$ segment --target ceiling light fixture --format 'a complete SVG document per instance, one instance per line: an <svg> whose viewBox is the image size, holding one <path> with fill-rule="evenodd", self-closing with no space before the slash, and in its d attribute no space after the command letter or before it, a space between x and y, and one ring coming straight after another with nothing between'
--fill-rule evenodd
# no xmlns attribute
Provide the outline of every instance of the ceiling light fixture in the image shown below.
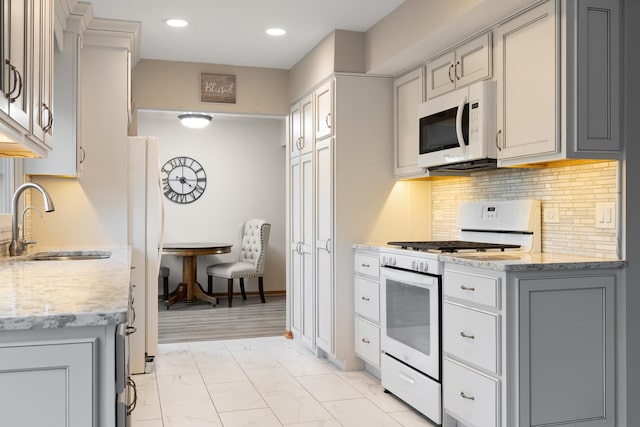
<svg viewBox="0 0 640 427"><path fill-rule="evenodd" d="M197 129L206 127L212 119L212 115L201 113L185 113L178 116L183 126L190 128Z"/></svg>
<svg viewBox="0 0 640 427"><path fill-rule="evenodd" d="M188 26L189 24L186 20L175 18L165 19L165 23L169 26L177 28L180 28Z"/></svg>
<svg viewBox="0 0 640 427"><path fill-rule="evenodd" d="M279 28L270 28L265 31L266 33L267 34L273 36L281 36L285 34L286 34L286 30Z"/></svg>

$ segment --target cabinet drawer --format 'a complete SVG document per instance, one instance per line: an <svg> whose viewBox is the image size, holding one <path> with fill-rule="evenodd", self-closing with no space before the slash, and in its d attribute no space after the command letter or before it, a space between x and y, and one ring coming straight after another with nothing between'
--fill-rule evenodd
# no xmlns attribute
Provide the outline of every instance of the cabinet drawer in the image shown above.
<svg viewBox="0 0 640 427"><path fill-rule="evenodd" d="M426 415L437 424L441 423L442 392L440 383L390 357L389 355L383 353L382 357L381 382L383 387L422 413Z"/></svg>
<svg viewBox="0 0 640 427"><path fill-rule="evenodd" d="M379 277L379 258L374 256L355 253L355 264L354 268L357 273L371 276L372 277Z"/></svg>
<svg viewBox="0 0 640 427"><path fill-rule="evenodd" d="M499 385L498 381L471 370L457 363L445 358L443 365L443 400L445 412L450 413L464 422L477 427L498 427L499 401Z"/></svg>
<svg viewBox="0 0 640 427"><path fill-rule="evenodd" d="M358 277L354 277L355 299L355 310L356 314L363 316L375 322L379 322L380 318L379 313L379 283Z"/></svg>
<svg viewBox="0 0 640 427"><path fill-rule="evenodd" d="M466 301L491 307L499 308L500 279L496 277L487 276L451 270L445 270L444 277L444 295L450 297Z"/></svg>
<svg viewBox="0 0 640 427"><path fill-rule="evenodd" d="M380 366L380 328L377 326L356 317L355 320L355 353L368 362L376 366Z"/></svg>
<svg viewBox="0 0 640 427"><path fill-rule="evenodd" d="M448 354L494 373L499 374L500 337L498 316L464 307L459 305L445 302L443 306L443 350Z"/></svg>

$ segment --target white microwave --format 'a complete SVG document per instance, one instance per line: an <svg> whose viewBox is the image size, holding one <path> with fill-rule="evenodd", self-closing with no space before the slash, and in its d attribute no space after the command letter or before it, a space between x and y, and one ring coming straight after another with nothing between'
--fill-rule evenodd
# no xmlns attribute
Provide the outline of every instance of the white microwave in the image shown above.
<svg viewBox="0 0 640 427"><path fill-rule="evenodd" d="M445 94L421 104L418 109L419 121L419 146L418 165L425 168L457 170L478 170L496 166L496 146L493 142L496 135L496 81L483 81L461 89Z"/></svg>

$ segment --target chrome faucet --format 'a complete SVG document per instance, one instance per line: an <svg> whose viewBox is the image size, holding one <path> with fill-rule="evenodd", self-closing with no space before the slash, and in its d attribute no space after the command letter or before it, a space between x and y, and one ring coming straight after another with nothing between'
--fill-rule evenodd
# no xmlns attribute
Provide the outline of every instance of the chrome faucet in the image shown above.
<svg viewBox="0 0 640 427"><path fill-rule="evenodd" d="M36 242L31 240L27 241L25 236L26 232L25 218L26 214L29 210L33 210L37 212L41 218L43 217L42 212L37 208L33 206L29 206L22 210L22 240L25 246L30 244L34 244L38 242Z"/></svg>
<svg viewBox="0 0 640 427"><path fill-rule="evenodd" d="M33 242L26 242L22 239L19 238L18 221L18 203L20 196L26 189L31 188L37 189L42 195L44 202L44 208L45 212L51 212L55 210L54 205L49 195L43 187L38 184L30 182L27 182L18 187L15 192L12 199L12 240L9 249L10 256L19 256L24 253L28 244Z"/></svg>

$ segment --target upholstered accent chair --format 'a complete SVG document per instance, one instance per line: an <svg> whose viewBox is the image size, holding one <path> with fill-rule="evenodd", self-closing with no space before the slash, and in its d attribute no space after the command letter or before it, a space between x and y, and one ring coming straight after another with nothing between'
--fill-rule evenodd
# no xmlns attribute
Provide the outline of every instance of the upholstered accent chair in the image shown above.
<svg viewBox="0 0 640 427"><path fill-rule="evenodd" d="M168 267L164 266L160 266L159 268L159 272L158 277L159 281L162 281L163 289L163 298L165 301L168 297L168 282L170 274L170 270Z"/></svg>
<svg viewBox="0 0 640 427"><path fill-rule="evenodd" d="M242 232L241 238L240 251L237 261L212 265L207 268L209 294L212 294L213 284L213 277L217 277L226 278L228 282L228 306L232 308L233 290L233 283L234 279L239 279L240 288L243 300L246 300L246 296L244 284L244 279L258 277L259 292L262 303L265 303L263 284L263 277L265 266L265 261L271 225L264 220L260 219L252 219L245 222L241 227Z"/></svg>

